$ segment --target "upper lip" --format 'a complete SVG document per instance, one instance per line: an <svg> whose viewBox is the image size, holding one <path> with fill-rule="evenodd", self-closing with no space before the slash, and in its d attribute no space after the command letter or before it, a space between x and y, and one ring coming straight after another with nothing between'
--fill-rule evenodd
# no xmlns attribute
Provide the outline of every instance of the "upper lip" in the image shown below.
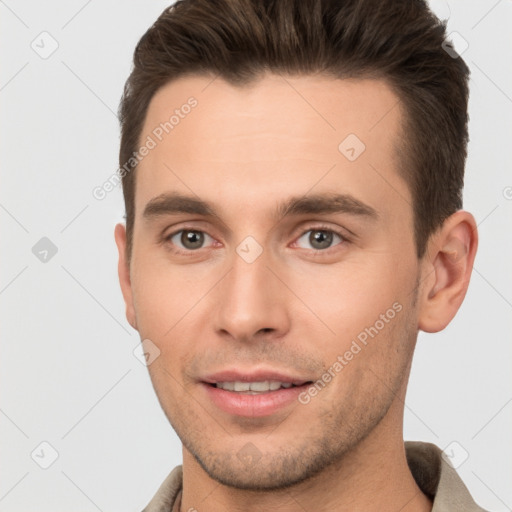
<svg viewBox="0 0 512 512"><path fill-rule="evenodd" d="M222 382L252 382L275 381L285 383L290 383L296 385L301 385L310 381L309 379L288 375L279 371L269 370L255 370L251 371L231 370L228 369L204 376L201 380L204 382L211 384Z"/></svg>

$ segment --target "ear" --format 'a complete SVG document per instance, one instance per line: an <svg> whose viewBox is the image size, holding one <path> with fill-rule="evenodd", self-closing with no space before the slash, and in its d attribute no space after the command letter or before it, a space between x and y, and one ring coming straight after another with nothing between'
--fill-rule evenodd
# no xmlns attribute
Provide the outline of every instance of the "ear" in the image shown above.
<svg viewBox="0 0 512 512"><path fill-rule="evenodd" d="M118 274L121 288L126 308L126 317L130 325L137 330L135 311L132 292L129 263L126 257L126 227L122 224L116 224L114 235L119 254L118 269Z"/></svg>
<svg viewBox="0 0 512 512"><path fill-rule="evenodd" d="M453 318L461 305L468 289L471 274L478 244L477 226L474 217L468 212L460 210L446 219L442 226L431 238L428 243L426 252L422 262L418 327L422 331L431 333L440 331L446 327Z"/></svg>

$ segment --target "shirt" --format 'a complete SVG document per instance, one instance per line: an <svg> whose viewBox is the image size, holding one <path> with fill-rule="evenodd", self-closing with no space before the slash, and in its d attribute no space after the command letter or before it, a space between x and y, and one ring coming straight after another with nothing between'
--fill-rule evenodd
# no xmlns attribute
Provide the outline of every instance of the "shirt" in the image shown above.
<svg viewBox="0 0 512 512"><path fill-rule="evenodd" d="M466 487L454 468L442 455L441 449L432 443L413 441L406 441L405 445L407 461L412 474L418 486L433 502L432 512L487 512L475 503ZM179 512L181 501L182 477L182 466L180 465L173 469L161 485L153 498L142 512Z"/></svg>

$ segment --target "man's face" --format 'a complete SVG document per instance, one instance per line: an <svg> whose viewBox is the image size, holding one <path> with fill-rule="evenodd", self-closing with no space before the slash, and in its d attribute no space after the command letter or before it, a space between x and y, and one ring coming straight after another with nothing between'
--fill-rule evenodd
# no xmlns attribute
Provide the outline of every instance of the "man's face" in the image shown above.
<svg viewBox="0 0 512 512"><path fill-rule="evenodd" d="M182 441L186 456L195 459L212 479L240 488L275 488L299 482L327 467L372 434L384 439L401 427L404 390L417 332L416 289L419 267L414 246L412 200L406 183L399 177L395 147L401 136L401 113L397 97L382 80L337 80L317 77L284 78L269 74L250 87L235 88L219 78L184 77L160 89L151 102L140 139L142 145L149 135L156 143L138 166L131 278L131 293L137 329L157 356L148 369L163 410ZM193 209L173 210L177 203L163 197L180 194L208 203L215 214ZM247 382L284 382L280 389L260 392L228 390L247 388ZM166 133L157 127L168 120L177 108L180 120ZM321 195L337 208L322 209ZM191 96L198 102L191 108L181 108ZM300 201L285 213L281 205ZM266 390L266 384L255 384L254 389Z"/></svg>

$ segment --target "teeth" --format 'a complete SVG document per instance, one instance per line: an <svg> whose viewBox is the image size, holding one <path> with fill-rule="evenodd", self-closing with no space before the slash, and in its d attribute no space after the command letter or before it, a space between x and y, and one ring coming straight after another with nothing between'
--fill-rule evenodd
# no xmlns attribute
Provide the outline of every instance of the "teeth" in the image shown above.
<svg viewBox="0 0 512 512"><path fill-rule="evenodd" d="M288 388L292 387L292 383L285 383L277 381L249 382L234 381L236 382L217 382L215 387L230 391L241 392L254 392L259 393L277 390L281 388Z"/></svg>
<svg viewBox="0 0 512 512"><path fill-rule="evenodd" d="M279 389L280 387L279 383L269 383L267 380L263 382L246 383L248 389L249 387L251 391L264 392L268 391L269 389L272 390ZM276 384L277 386L272 387L272 384ZM235 385L235 389L236 391L236 387Z"/></svg>
<svg viewBox="0 0 512 512"><path fill-rule="evenodd" d="M279 382L270 382L269 385L269 389L272 391L279 389L281 387L281 383Z"/></svg>
<svg viewBox="0 0 512 512"><path fill-rule="evenodd" d="M236 381L235 383L234 381L234 391L238 392L243 391L249 391L250 389L251 384L247 382L240 382Z"/></svg>
<svg viewBox="0 0 512 512"><path fill-rule="evenodd" d="M223 386L219 386L220 383L217 384L217 387L221 387L226 390L233 391L234 391L234 384L236 383L230 382L225 382Z"/></svg>

